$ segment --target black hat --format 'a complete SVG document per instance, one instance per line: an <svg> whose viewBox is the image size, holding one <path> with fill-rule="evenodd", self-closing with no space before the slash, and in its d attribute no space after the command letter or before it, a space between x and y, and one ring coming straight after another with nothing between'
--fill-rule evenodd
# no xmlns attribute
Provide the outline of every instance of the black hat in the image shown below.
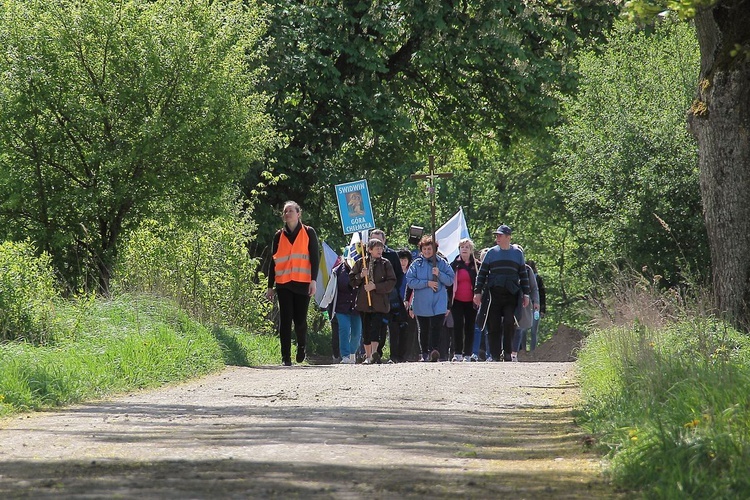
<svg viewBox="0 0 750 500"><path fill-rule="evenodd" d="M512 231L510 227L504 224L502 224L492 233L495 234L500 234L511 235Z"/></svg>

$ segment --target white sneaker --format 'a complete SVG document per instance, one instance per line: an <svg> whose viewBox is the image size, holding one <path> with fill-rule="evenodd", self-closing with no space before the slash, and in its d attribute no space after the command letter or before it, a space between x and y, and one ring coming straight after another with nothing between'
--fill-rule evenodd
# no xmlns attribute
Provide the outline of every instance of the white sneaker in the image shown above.
<svg viewBox="0 0 750 500"><path fill-rule="evenodd" d="M354 364L355 362L350 356L346 356L341 359L340 364Z"/></svg>
<svg viewBox="0 0 750 500"><path fill-rule="evenodd" d="M464 358L463 359L463 355L459 354L455 354L452 359L452 362L462 362Z"/></svg>
<svg viewBox="0 0 750 500"><path fill-rule="evenodd" d="M511 356L511 362L518 362L518 355L512 353Z"/></svg>
<svg viewBox="0 0 750 500"><path fill-rule="evenodd" d="M493 362L494 360L491 355L487 355L486 360L486 362Z"/></svg>
<svg viewBox="0 0 750 500"><path fill-rule="evenodd" d="M472 354L471 357L467 358L465 358L465 361L478 362L479 360L479 358L477 354Z"/></svg>

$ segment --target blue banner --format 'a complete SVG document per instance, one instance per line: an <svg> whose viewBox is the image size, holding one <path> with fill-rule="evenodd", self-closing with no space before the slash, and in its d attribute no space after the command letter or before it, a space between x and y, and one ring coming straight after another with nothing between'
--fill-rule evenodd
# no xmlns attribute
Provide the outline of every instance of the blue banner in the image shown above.
<svg viewBox="0 0 750 500"><path fill-rule="evenodd" d="M359 180L343 184L339 184L335 186L335 190L344 234L349 234L361 231L376 228L367 184L367 180Z"/></svg>

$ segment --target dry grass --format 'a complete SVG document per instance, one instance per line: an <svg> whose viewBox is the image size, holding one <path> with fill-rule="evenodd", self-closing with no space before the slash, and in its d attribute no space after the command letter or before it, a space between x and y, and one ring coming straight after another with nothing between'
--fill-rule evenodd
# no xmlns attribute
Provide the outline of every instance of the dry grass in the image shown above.
<svg viewBox="0 0 750 500"><path fill-rule="evenodd" d="M589 299L591 326L596 329L604 329L614 326L625 326L638 324L650 329L660 329L688 316L697 314L703 316L715 315L710 294L701 287L691 284L663 287L663 277L649 272L646 266L640 272L632 269L616 270L613 279L599 286L598 291Z"/></svg>

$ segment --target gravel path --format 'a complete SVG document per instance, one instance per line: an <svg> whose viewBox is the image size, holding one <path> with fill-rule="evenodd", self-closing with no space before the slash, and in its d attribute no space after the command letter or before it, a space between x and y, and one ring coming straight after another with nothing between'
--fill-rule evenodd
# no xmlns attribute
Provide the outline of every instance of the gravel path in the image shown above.
<svg viewBox="0 0 750 500"><path fill-rule="evenodd" d="M512 493L511 498L616 498L602 479L598 456L585 452L580 431L574 426L571 411L577 396L571 363L409 363L394 365L321 365L282 367L232 368L188 383L69 408L62 411L24 415L0 422L0 498L494 498Z"/></svg>

